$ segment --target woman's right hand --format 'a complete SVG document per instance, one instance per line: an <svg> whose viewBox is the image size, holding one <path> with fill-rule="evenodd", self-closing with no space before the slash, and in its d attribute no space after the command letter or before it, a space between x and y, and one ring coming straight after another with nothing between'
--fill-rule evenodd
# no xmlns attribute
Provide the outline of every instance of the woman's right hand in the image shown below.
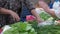
<svg viewBox="0 0 60 34"><path fill-rule="evenodd" d="M13 17L15 21L19 21L20 19L20 18L17 13L14 12L14 11L3 8L0 9L0 14L9 14Z"/></svg>
<svg viewBox="0 0 60 34"><path fill-rule="evenodd" d="M14 12L10 10L10 14L13 18L15 21L20 21L20 18L17 13Z"/></svg>

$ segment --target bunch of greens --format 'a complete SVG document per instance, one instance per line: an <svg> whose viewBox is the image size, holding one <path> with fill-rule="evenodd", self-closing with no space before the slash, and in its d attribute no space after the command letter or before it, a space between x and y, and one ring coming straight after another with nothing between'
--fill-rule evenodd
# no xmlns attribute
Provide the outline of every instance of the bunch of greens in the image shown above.
<svg viewBox="0 0 60 34"><path fill-rule="evenodd" d="M56 20L60 20L59 18L55 17L54 18L50 15L47 13L43 11L44 12L42 12L39 14L41 18L45 21L51 18L53 18L54 22Z"/></svg>
<svg viewBox="0 0 60 34"><path fill-rule="evenodd" d="M48 13L42 12L41 14L40 12L40 17L44 20L46 20L51 17Z"/></svg>
<svg viewBox="0 0 60 34"><path fill-rule="evenodd" d="M37 32L35 32L34 28L32 28L31 24L29 24L25 22L23 23L24 22L19 22L11 25L12 29L11 27L10 29L5 31L4 34L37 34Z"/></svg>
<svg viewBox="0 0 60 34"><path fill-rule="evenodd" d="M37 25L38 25L35 20L32 24L32 25L37 33L38 34L60 34L60 25L56 25L52 24L53 25L47 25L38 27Z"/></svg>
<svg viewBox="0 0 60 34"><path fill-rule="evenodd" d="M58 25L48 25L50 26L39 27L38 34L60 34L60 26Z"/></svg>

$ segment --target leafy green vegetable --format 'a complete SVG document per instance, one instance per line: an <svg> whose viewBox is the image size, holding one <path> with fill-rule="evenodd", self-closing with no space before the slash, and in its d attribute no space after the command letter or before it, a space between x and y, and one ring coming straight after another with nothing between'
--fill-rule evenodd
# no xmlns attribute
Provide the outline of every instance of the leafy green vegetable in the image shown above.
<svg viewBox="0 0 60 34"><path fill-rule="evenodd" d="M49 26L41 27L39 30L39 34L56 34L60 33L60 27L55 25L51 25ZM40 33L40 31L41 31L41 32Z"/></svg>
<svg viewBox="0 0 60 34"><path fill-rule="evenodd" d="M28 34L28 32L20 32L22 33L18 33L21 34Z"/></svg>
<svg viewBox="0 0 60 34"><path fill-rule="evenodd" d="M37 26L38 25L36 21L32 22L31 24L28 24L28 23L21 23L19 22L19 23L16 23L11 25L12 28L4 32L4 34L60 34L60 25L48 25L48 26L41 26L39 27ZM32 26L31 25L32 24ZM32 28L32 27L34 27Z"/></svg>
<svg viewBox="0 0 60 34"><path fill-rule="evenodd" d="M19 33L16 27L14 28L12 28L4 32L4 34L19 34Z"/></svg>
<svg viewBox="0 0 60 34"><path fill-rule="evenodd" d="M3 33L6 34L28 34L32 33L33 34L37 34L34 29L35 28L32 28L31 24L29 24L25 22L19 22L11 25L11 27L13 27Z"/></svg>
<svg viewBox="0 0 60 34"><path fill-rule="evenodd" d="M60 25L53 25L55 24L43 26L38 27L37 25L38 25L36 21L35 21L31 23L37 33L38 34L60 34Z"/></svg>
<svg viewBox="0 0 60 34"><path fill-rule="evenodd" d="M40 15L41 18L45 20L46 20L51 17L50 15L44 12L43 11Z"/></svg>

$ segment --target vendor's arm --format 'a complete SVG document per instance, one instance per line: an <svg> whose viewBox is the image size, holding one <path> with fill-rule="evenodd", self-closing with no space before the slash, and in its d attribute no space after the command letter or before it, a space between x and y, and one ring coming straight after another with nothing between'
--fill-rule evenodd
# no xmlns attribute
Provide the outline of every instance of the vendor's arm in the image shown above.
<svg viewBox="0 0 60 34"><path fill-rule="evenodd" d="M27 6L31 11L31 12L36 18L38 22L41 22L42 20L41 21L40 17L35 10L35 6L34 6L33 2L29 1L31 0L26 0L26 2L25 2Z"/></svg>
<svg viewBox="0 0 60 34"><path fill-rule="evenodd" d="M10 14L14 19L15 20L19 21L20 19L18 15L16 14L18 13L16 13L11 10L6 9L4 8L0 8L0 14Z"/></svg>
<svg viewBox="0 0 60 34"><path fill-rule="evenodd" d="M54 17L56 17L55 13L52 9L51 11L47 4L43 1L39 1L39 6L41 7L48 13Z"/></svg>

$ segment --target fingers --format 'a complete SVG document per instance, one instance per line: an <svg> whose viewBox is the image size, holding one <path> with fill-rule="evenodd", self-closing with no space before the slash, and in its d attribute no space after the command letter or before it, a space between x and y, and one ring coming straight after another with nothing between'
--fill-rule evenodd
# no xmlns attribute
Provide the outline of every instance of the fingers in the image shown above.
<svg viewBox="0 0 60 34"><path fill-rule="evenodd" d="M20 21L20 17L19 16L15 16L15 20L18 21Z"/></svg>
<svg viewBox="0 0 60 34"><path fill-rule="evenodd" d="M14 19L12 20L16 21L20 21L20 18L16 16L12 18Z"/></svg>
<svg viewBox="0 0 60 34"><path fill-rule="evenodd" d="M20 21L20 16L19 18L18 14L14 13L12 15L14 21Z"/></svg>
<svg viewBox="0 0 60 34"><path fill-rule="evenodd" d="M20 21L20 17L16 14L15 16L14 14L14 17L16 21Z"/></svg>
<svg viewBox="0 0 60 34"><path fill-rule="evenodd" d="M13 11L9 10L10 14L13 18L14 21L20 21L20 16L19 18L18 14Z"/></svg>

